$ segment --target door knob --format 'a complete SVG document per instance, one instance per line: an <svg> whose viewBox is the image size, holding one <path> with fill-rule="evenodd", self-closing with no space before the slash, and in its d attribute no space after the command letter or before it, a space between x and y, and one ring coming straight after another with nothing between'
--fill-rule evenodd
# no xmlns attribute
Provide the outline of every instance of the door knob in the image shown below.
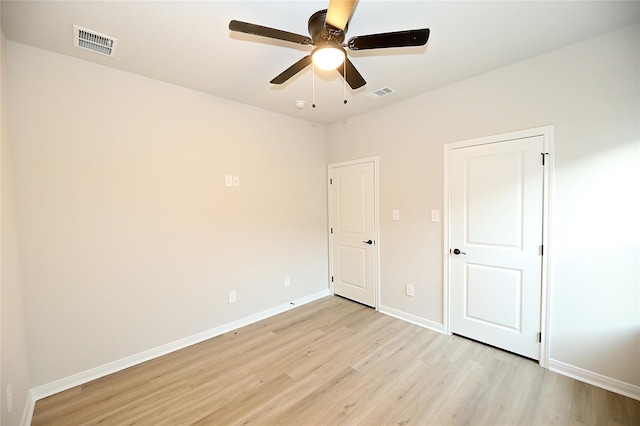
<svg viewBox="0 0 640 426"><path fill-rule="evenodd" d="M467 254L461 251L457 248L456 247L453 251L454 254L457 255L461 255L459 254L465 255Z"/></svg>
<svg viewBox="0 0 640 426"><path fill-rule="evenodd" d="M373 245L373 241L370 239L367 241L362 241L363 243L371 245L372 243Z"/></svg>

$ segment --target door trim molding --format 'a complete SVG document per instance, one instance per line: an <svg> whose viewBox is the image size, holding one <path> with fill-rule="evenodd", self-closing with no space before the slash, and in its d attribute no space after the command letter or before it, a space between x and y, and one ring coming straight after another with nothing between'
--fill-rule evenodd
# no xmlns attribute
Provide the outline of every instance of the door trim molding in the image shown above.
<svg viewBox="0 0 640 426"><path fill-rule="evenodd" d="M543 171L543 210L542 243L544 247L544 254L542 258L541 303L540 324L542 335L539 357L539 364L543 367L547 368L549 362L550 346L550 329L549 324L551 295L549 284L552 246L550 237L554 163L555 125L546 126L479 138L444 144L444 159L443 242L442 252L443 258L443 319L445 334L451 334L450 317L450 286L449 279L450 257L448 250L450 242L450 184L449 180L451 153L454 149L540 136L543 137L544 152L548 153Z"/></svg>
<svg viewBox="0 0 640 426"><path fill-rule="evenodd" d="M380 304L380 263L379 259L380 253L379 210L379 157L377 156L363 158L328 164L327 169L327 215L328 219L327 234L329 262L328 267L329 271L328 282L330 293L334 296L333 282L330 280L333 275L333 248L331 242L331 238L332 219L331 214L332 210L331 187L330 181L333 175L332 171L335 168L373 162L374 166L374 236L375 245L373 245L374 253L374 291L375 295L374 302L376 310L379 310Z"/></svg>

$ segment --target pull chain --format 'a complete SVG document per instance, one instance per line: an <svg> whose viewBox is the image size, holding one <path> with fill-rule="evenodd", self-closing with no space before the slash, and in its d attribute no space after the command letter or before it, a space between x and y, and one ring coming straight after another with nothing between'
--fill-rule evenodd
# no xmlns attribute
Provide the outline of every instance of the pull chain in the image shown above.
<svg viewBox="0 0 640 426"><path fill-rule="evenodd" d="M315 99L315 65L312 61L312 108L316 108Z"/></svg>
<svg viewBox="0 0 640 426"><path fill-rule="evenodd" d="M345 60L343 63L343 72L344 76L343 83L343 97L344 101L343 102L346 106L347 102L346 95L347 90L346 89L347 76L346 61L346 57Z"/></svg>
<svg viewBox="0 0 640 426"><path fill-rule="evenodd" d="M343 102L345 105L348 103L347 98L347 91L346 87L347 83L347 73L346 60L343 64L343 73L344 77L343 84ZM312 61L312 108L316 108L315 97L315 65Z"/></svg>

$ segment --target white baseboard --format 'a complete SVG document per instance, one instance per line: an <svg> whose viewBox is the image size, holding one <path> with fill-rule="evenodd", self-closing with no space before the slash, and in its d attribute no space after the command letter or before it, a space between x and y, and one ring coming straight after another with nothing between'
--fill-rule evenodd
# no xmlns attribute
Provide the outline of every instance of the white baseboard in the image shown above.
<svg viewBox="0 0 640 426"><path fill-rule="evenodd" d="M549 370L580 381L629 397L633 399L640 400L640 386L635 385L615 379L577 367L555 360L549 359L547 366ZM420 326L441 333L446 334L444 325L381 305L378 310L382 313Z"/></svg>
<svg viewBox="0 0 640 426"><path fill-rule="evenodd" d="M31 425L35 406L36 400L32 391L29 390L25 404L20 425L27 426Z"/></svg>
<svg viewBox="0 0 640 426"><path fill-rule="evenodd" d="M30 413L26 415L30 419L32 415L35 402L41 399L71 388L87 383L91 381L181 349L234 330L276 315L324 297L330 295L330 291L327 289L285 304L280 305L214 328L128 357L88 370L70 376L47 384L30 389L30 400L28 404ZM30 421L24 424L30 425Z"/></svg>
<svg viewBox="0 0 640 426"><path fill-rule="evenodd" d="M638 400L640 400L640 386L635 385L615 379L577 367L556 360L550 359L548 363L548 369L552 371L575 379L622 395Z"/></svg>
<svg viewBox="0 0 640 426"><path fill-rule="evenodd" d="M26 426L31 424L35 404L38 400L77 386L181 349L287 311L294 308L330 295L331 290L327 289L310 295L214 328L119 360L34 388L30 390L23 412L21 424ZM548 369L558 373L611 391L640 401L640 386L634 385L558 361L550 359L548 365ZM382 313L440 333L445 333L444 325L382 305L377 309Z"/></svg>
<svg viewBox="0 0 640 426"><path fill-rule="evenodd" d="M385 306L381 305L378 307L378 311L384 314L397 318L434 331L441 333L445 333L444 325L439 323L435 322L410 314Z"/></svg>

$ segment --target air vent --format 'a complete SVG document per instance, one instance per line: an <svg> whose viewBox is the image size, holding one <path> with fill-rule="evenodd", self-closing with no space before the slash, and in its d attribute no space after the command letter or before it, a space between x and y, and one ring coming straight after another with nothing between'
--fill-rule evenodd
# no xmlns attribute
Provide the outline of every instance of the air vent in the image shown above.
<svg viewBox="0 0 640 426"><path fill-rule="evenodd" d="M386 86L371 92L370 92L365 95L373 99L378 99L393 93L397 91L396 90L388 86Z"/></svg>
<svg viewBox="0 0 640 426"><path fill-rule="evenodd" d="M115 54L118 40L112 37L108 36L86 29L74 25L74 45L77 47L93 51L111 57L115 57Z"/></svg>

